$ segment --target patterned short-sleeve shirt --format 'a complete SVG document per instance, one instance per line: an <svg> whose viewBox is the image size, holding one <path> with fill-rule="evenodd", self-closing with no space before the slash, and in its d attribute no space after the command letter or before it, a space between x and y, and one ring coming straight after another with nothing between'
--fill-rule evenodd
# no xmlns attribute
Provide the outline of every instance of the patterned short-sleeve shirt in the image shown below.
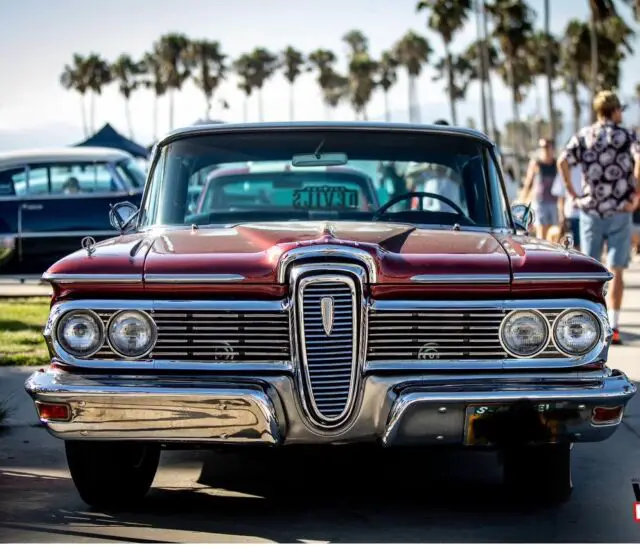
<svg viewBox="0 0 640 548"><path fill-rule="evenodd" d="M622 210L635 191L635 184L633 172L635 159L640 155L640 146L635 132L611 122L599 123L584 128L570 139L565 149L567 160L571 166L579 165L582 170L582 197L577 201L581 210L598 213L602 217L606 217Z"/></svg>

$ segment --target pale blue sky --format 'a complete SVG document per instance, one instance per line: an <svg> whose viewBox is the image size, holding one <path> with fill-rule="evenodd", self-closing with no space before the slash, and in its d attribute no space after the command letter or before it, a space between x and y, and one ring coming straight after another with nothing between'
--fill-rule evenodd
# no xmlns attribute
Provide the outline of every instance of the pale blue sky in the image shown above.
<svg viewBox="0 0 640 548"><path fill-rule="evenodd" d="M329 48L341 53L343 66L345 49L340 38L353 27L362 30L369 38L374 56L387 48L409 28L427 34L438 56L443 50L438 36L426 30L425 14L416 14L414 0L231 0L0 0L0 74L4 75L0 87L0 148L67 144L82 138L79 100L76 94L65 91L59 86L59 74L74 52L87 53L93 51L113 60L123 51L139 57L159 35L172 31L183 32L191 37L220 40L225 52L233 58L260 45L278 52L290 44L306 52L319 47ZM449 113L442 82L432 82L433 71L427 70L419 82L423 121L431 121ZM314 75L305 75L296 88L296 119L323 119L324 111ZM288 86L279 75L268 83L264 91L265 120L288 120ZM145 143L152 138L153 101L149 91L135 93L131 104L136 139ZM126 133L124 108L115 86L111 86L96 103L96 127L107 121ZM176 97L175 124L185 125L204 115L204 102L199 92L190 84ZM587 0L552 0L552 31L561 32L569 17L587 17ZM231 104L231 109L224 113L214 109L211 116L241 122L243 101L235 80L231 79L217 93ZM390 95L395 120L406 120L407 84L404 74ZM624 64L623 91L629 95L640 78L640 56L636 55ZM459 121L463 123L471 115L479 122L478 89L473 85L466 101L459 105ZM498 82L496 96L501 123L510 116L508 91ZM474 25L472 21L456 38L455 50L461 50L474 39ZM377 93L369 109L371 119L383 116L383 98ZM166 98L160 105L159 129L161 133L169 129ZM537 104L532 91L522 109L523 116L533 113ZM338 109L333 119L354 119L347 106ZM530 0L530 4L541 16L543 0ZM248 111L254 120L257 116L256 103L252 102ZM544 109L544 86L540 83L539 104ZM569 103L562 99L559 107L569 112ZM622 12L631 21L628 10Z"/></svg>

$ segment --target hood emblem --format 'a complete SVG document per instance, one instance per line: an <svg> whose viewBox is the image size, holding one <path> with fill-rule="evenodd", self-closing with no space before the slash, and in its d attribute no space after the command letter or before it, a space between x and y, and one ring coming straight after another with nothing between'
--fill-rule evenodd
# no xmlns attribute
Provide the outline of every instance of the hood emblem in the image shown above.
<svg viewBox="0 0 640 548"><path fill-rule="evenodd" d="M82 239L81 244L82 248L86 251L88 256L91 257L95 251L96 243L95 239L91 236L87 236Z"/></svg>
<svg viewBox="0 0 640 548"><path fill-rule="evenodd" d="M334 302L333 298L329 297L323 297L320 302L322 321L324 331L328 337L331 333L333 328L334 322Z"/></svg>

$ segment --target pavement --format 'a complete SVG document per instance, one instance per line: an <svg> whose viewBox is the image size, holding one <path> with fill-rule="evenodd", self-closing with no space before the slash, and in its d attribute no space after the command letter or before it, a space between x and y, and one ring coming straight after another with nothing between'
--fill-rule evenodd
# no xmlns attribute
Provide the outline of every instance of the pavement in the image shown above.
<svg viewBox="0 0 640 548"><path fill-rule="evenodd" d="M400 456L374 451L351 450L326 452L322 450L232 454L190 451L165 451L152 490L136 512L95 513L79 498L70 479L65 460L63 444L38 425L35 412L21 385L33 368L0 368L0 399L9 398L14 409L8 427L0 432L0 542L187 542L191 543L234 542L426 542L640 542L640 524L633 520L633 479L640 479L640 395L632 399L621 426L609 441L574 446L574 491L570 502L552 509L527 506L527 492L522 493L522 503L508 503L501 484L500 469L493 453L446 450L422 451ZM629 273L621 328L627 345L610 349L610 364L625 371L634 381L640 381L640 264L635 264Z"/></svg>
<svg viewBox="0 0 640 548"><path fill-rule="evenodd" d="M46 296L50 296L52 292L51 287L48 283L42 283L37 280L26 280L22 283L14 280L0 280L0 298L14 298L23 297Z"/></svg>

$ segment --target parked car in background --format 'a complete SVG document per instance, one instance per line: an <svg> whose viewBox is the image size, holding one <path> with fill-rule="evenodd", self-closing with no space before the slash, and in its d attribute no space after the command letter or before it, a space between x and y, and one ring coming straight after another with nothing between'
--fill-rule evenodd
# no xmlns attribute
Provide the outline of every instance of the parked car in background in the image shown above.
<svg viewBox="0 0 640 548"><path fill-rule="evenodd" d="M109 208L111 204L125 200L139 206L146 176L132 156L125 152L108 148L66 147L57 149L43 149L0 153L0 275L15 277L39 276L54 262L79 248L83 237L92 236L97 241L117 235L109 221Z"/></svg>
<svg viewBox="0 0 640 548"><path fill-rule="evenodd" d="M48 431L64 440L71 476L83 499L91 505L117 507L143 497L154 479L161 450L196 445L252 448L264 446L369 444L370 448L460 447L494 451L501 456L505 480L516 500L564 501L571 493L571 450L574 443L606 441L620 425L626 404L637 393L634 383L607 361L611 334L604 298L605 283L613 276L601 263L570 248L535 239L526 233L531 214L525 205L508 206L495 145L483 134L463 128L356 122L200 126L175 131L158 142L140 211L134 212L128 204L114 206L114 225L122 235L58 260L43 276L53 285L52 309L44 332L51 354L51 367L34 373L25 384ZM387 170L395 196L379 207L365 173L377 173L379 165ZM195 213L189 208L193 174L213 163L218 166L203 190ZM238 159L252 164L238 170ZM274 161L291 167L274 169Z"/></svg>

